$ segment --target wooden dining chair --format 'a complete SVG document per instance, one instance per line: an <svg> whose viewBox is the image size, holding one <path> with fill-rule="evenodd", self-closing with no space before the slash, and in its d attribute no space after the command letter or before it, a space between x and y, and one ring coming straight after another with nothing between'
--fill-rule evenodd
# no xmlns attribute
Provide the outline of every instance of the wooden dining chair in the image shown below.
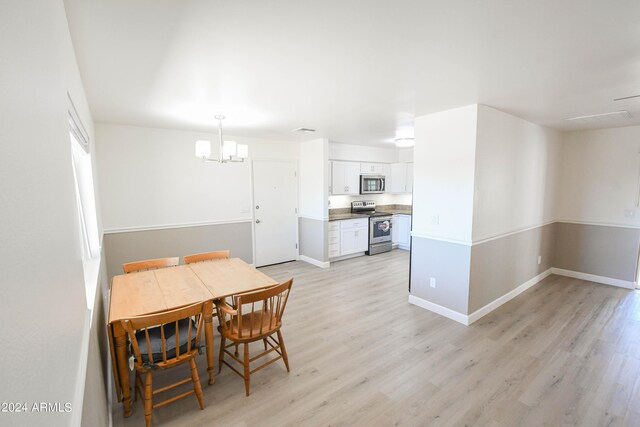
<svg viewBox="0 0 640 427"><path fill-rule="evenodd" d="M216 251L210 252L200 253L189 255L184 256L184 260L185 264L188 264L198 262L220 259L228 259L230 255L230 250L223 250L221 251Z"/></svg>
<svg viewBox="0 0 640 427"><path fill-rule="evenodd" d="M199 303L165 312L125 319L120 322L127 333L132 346L135 359L134 366L136 372L135 387L136 394L143 400L146 426L150 426L152 410L166 404L195 393L201 410L204 409L204 404L202 390L196 366L195 357L200 351L200 337L203 326L203 311L204 303ZM189 362L191 376L175 383L155 390L151 387L154 373L158 369L169 369ZM153 404L153 396L184 384L191 380L193 384L193 389ZM143 382L141 378L143 374L145 377Z"/></svg>
<svg viewBox="0 0 640 427"><path fill-rule="evenodd" d="M153 269L176 266L179 265L179 257L169 257L165 258L162 258L145 260L141 261L131 262L122 264L122 267L125 273L129 273L146 270Z"/></svg>
<svg viewBox="0 0 640 427"><path fill-rule="evenodd" d="M233 308L223 300L216 301L218 319L221 338L219 364L219 373L223 364L230 367L233 371L244 379L246 396L250 395L250 375L282 358L289 373L289 367L288 358L281 330L283 313L287 303L293 279L290 279L284 283L259 291L233 296ZM249 343L263 339L265 351L253 358L249 357ZM250 363L272 352L276 352L278 356L253 369L250 368ZM225 360L225 354L243 366L243 374ZM238 357L237 348L238 344L244 344L243 360ZM236 346L236 353L231 353L228 348ZM232 342L226 346L227 340ZM277 334L277 339L272 336Z"/></svg>

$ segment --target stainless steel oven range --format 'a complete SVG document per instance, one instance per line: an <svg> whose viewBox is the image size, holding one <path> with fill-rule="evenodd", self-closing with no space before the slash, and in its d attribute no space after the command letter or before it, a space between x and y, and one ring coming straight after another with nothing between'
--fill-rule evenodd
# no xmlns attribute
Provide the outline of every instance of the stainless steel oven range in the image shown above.
<svg viewBox="0 0 640 427"><path fill-rule="evenodd" d="M369 216L369 248L366 255L373 255L385 252L392 251L392 239L391 235L392 221L392 214L384 212L376 212L376 206L374 201L358 201L352 203L351 209L353 213L365 214Z"/></svg>

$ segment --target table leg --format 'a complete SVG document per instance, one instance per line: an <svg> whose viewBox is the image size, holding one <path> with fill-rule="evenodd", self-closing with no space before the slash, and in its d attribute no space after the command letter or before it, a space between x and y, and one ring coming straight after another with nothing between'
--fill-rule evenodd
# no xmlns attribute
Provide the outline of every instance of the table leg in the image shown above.
<svg viewBox="0 0 640 427"><path fill-rule="evenodd" d="M112 324L118 374L122 391L122 397L124 408L124 416L127 417L131 416L132 412L131 397L130 382L127 358L127 340L126 333L119 321Z"/></svg>
<svg viewBox="0 0 640 427"><path fill-rule="evenodd" d="M209 377L209 384L213 384L215 380L214 379L214 350L213 327L213 303L211 299L204 304L205 334L206 352Z"/></svg>

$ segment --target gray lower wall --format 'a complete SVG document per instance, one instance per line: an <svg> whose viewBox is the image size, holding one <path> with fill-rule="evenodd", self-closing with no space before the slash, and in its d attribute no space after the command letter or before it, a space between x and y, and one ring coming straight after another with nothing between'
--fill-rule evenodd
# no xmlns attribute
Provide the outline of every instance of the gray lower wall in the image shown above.
<svg viewBox="0 0 640 427"><path fill-rule="evenodd" d="M413 237L411 276L411 293L420 298L466 315L471 314L513 290L552 267L632 282L636 282L636 271L640 246L640 229L609 226L556 222L470 246L448 243L426 238ZM436 277L436 289L429 286L429 277ZM537 263L538 255L542 257L541 264Z"/></svg>
<svg viewBox="0 0 640 427"><path fill-rule="evenodd" d="M299 217L298 226L299 224L299 242L300 246L299 250L299 254L305 256L324 262L328 261L328 248L327 244L328 226L328 222L304 217Z"/></svg>
<svg viewBox="0 0 640 427"><path fill-rule="evenodd" d="M568 223L558 222L557 227L557 240L556 257L554 267L579 272L634 282L636 278L636 270L640 240L640 230L632 228Z"/></svg>
<svg viewBox="0 0 640 427"><path fill-rule="evenodd" d="M101 256L102 261L100 269L98 286L96 292L89 341L88 357L82 413L81 426L108 426L110 411L107 384L113 378L108 360L110 356L106 330L106 325L108 301L108 281L106 271L105 253L103 249Z"/></svg>
<svg viewBox="0 0 640 427"><path fill-rule="evenodd" d="M472 246L471 251L471 259L469 293L469 313L472 313L554 266L554 262L556 251L556 222ZM537 264L538 256L542 256L541 265Z"/></svg>
<svg viewBox="0 0 640 427"><path fill-rule="evenodd" d="M106 254L109 279L113 276L122 273L122 263L161 257L178 256L182 257L189 254L211 251L229 249L232 257L238 257L249 263L253 263L252 236L251 222L244 222L240 223L232 223L164 229L126 232L105 234L103 243Z"/></svg>
<svg viewBox="0 0 640 427"><path fill-rule="evenodd" d="M446 242L414 236L412 240L411 265L411 294L423 299L463 314L468 314L469 288L469 279L471 250L470 246ZM430 288L430 277L436 278L436 288Z"/></svg>

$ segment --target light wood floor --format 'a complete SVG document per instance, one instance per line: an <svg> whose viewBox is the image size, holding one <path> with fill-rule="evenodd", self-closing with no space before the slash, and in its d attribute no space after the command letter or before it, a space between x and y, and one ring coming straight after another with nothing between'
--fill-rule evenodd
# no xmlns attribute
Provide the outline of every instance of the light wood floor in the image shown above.
<svg viewBox="0 0 640 427"><path fill-rule="evenodd" d="M283 333L290 359L291 373L287 373L281 361L253 375L250 397L245 397L242 379L225 367L212 386L205 385L206 362L204 356L198 357L206 408L201 412L193 396L153 411L154 425L282 426L363 425L541 426L578 425L591 426L640 425L640 293L553 275L471 326L467 327L407 303L408 252L398 251L334 263L325 271L300 261L261 269L278 280L294 277L293 293L284 317ZM139 401L134 403L134 416L124 420L120 403L114 405L114 425L144 426L143 408ZM161 371L153 383L158 386L163 376L174 373Z"/></svg>

